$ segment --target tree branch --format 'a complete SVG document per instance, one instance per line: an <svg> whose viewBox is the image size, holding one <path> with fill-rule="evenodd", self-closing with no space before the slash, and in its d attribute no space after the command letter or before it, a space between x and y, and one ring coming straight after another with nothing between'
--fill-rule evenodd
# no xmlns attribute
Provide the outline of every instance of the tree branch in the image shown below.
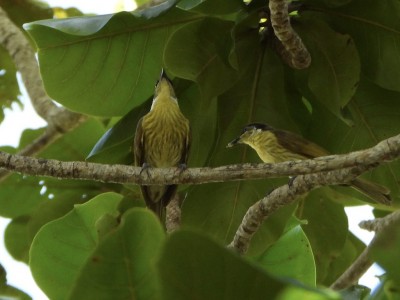
<svg viewBox="0 0 400 300"><path fill-rule="evenodd" d="M86 118L85 116L71 112L54 104L45 91L33 49L27 38L17 26L9 19L7 14L0 5L0 44L8 51L21 75L23 81L28 93L33 106L37 114L47 121L49 127L44 134L25 148L17 153L21 155L35 155L45 148L51 143L60 137L64 133L70 131L83 122ZM10 174L4 170L0 172L0 180L2 180Z"/></svg>
<svg viewBox="0 0 400 300"><path fill-rule="evenodd" d="M381 142L369 149L350 153L345 155L335 155L300 161L290 161L277 164L244 164L232 165L214 168L190 168L183 172L177 172L175 168L151 168L146 172L141 172L141 168L124 165L111 165L83 162L65 162L49 159L27 157L0 152L0 168L29 175L40 176L47 176L68 179L92 180L112 183L149 185L182 184L200 184L214 182L257 179L299 175L329 171L366 165L375 165L393 160L400 156L400 134Z"/></svg>
<svg viewBox="0 0 400 300"><path fill-rule="evenodd" d="M275 35L279 40L282 46L277 45L277 49L282 58L292 67L298 69L304 69L310 66L311 60L310 54L301 39L293 29L291 26L288 11L288 4L286 0L269 0L269 5L271 22Z"/></svg>
<svg viewBox="0 0 400 300"><path fill-rule="evenodd" d="M382 218L379 218L360 222L359 227L366 230L370 231L374 231L377 233L381 232L381 231L385 230L400 220L400 211L396 211Z"/></svg>
<svg viewBox="0 0 400 300"><path fill-rule="evenodd" d="M259 201L249 208L240 225L233 239L228 248L234 249L239 253L244 255L247 251L251 240L254 235L262 224L264 220L279 209L292 203L306 193L318 187L330 185L336 185L346 183L353 180L361 174L374 166L372 165L361 166L326 172L297 176L292 183L280 187L274 190L264 198Z"/></svg>
<svg viewBox="0 0 400 300"><path fill-rule="evenodd" d="M25 147L25 148L18 152L18 155L25 156L35 155L44 149L50 144L61 136L62 134L53 127L48 127L46 131L44 133L31 143ZM11 173L3 169L4 170L0 170L0 182L9 176Z"/></svg>
<svg viewBox="0 0 400 300"><path fill-rule="evenodd" d="M369 268L374 262L369 258L369 253L371 248L379 237L380 233L384 231L390 230L390 228L400 220L400 211L396 211L384 217L372 220L366 221L361 222L359 226L364 229L377 232L375 236L370 243L348 269L333 283L330 287L335 290L340 290L345 289L355 284L361 277Z"/></svg>
<svg viewBox="0 0 400 300"><path fill-rule="evenodd" d="M8 17L5 11L0 6L0 44L8 51L15 63L17 68L21 74L25 86L35 109L39 116L46 120L50 126L53 126L62 132L68 131L76 126L76 124L82 121L83 116L69 111L61 107L56 106L47 95L43 87L43 83L41 78L34 51L26 37L21 31Z"/></svg>

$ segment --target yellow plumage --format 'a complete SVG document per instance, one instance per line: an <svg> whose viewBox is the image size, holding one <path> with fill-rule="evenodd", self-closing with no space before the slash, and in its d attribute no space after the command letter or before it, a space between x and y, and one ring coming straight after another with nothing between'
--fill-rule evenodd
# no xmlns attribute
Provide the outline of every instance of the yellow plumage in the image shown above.
<svg viewBox="0 0 400 300"><path fill-rule="evenodd" d="M190 145L190 129L189 122L180 110L171 82L163 72L157 84L152 106L150 112L139 120L136 131L134 144L135 164L144 168L149 167L163 168L170 167L183 167L187 164L188 153ZM173 185L163 186L159 185L141 186L142 193L147 206L151 209L161 218L166 207L176 192L177 186Z"/></svg>
<svg viewBox="0 0 400 300"><path fill-rule="evenodd" d="M298 135L287 131L276 129L266 124L258 123L253 123L245 127L241 135L233 141L229 143L227 147L231 147L237 144L247 144L255 150L264 163L277 163L287 161L301 160L329 155L328 151L314 143L305 139ZM350 183L351 186L372 199L389 206L391 202L390 191L385 187L358 177Z"/></svg>

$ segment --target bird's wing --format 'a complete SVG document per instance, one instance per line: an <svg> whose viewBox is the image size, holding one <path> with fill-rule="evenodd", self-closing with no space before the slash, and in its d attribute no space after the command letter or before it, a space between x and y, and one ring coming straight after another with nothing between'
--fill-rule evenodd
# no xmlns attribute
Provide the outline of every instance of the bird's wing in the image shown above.
<svg viewBox="0 0 400 300"><path fill-rule="evenodd" d="M316 144L312 142L307 140L296 134L288 131L280 130L275 130L275 132L277 139L281 146L295 153L297 153L307 158L312 158L329 155L329 152Z"/></svg>
<svg viewBox="0 0 400 300"><path fill-rule="evenodd" d="M144 155L145 151L144 146L145 148L144 141L144 134L142 126L142 122L143 118L141 118L138 122L135 135L134 142L134 153L135 165L138 166L142 166L145 162Z"/></svg>
<svg viewBox="0 0 400 300"><path fill-rule="evenodd" d="M185 147L183 147L181 158L181 164L187 164L189 154L190 150L192 137L190 125L189 128L185 137Z"/></svg>

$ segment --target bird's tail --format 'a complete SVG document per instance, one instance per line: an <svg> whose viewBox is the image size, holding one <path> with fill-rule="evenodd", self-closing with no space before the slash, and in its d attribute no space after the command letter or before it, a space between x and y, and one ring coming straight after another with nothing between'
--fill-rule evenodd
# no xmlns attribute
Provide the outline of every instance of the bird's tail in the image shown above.
<svg viewBox="0 0 400 300"><path fill-rule="evenodd" d="M387 205L391 205L391 203L390 190L387 188L383 186L373 182L364 179L358 178L351 182L352 187L353 187L373 200L380 203Z"/></svg>
<svg viewBox="0 0 400 300"><path fill-rule="evenodd" d="M162 222L166 221L165 220L166 214L166 209L162 202L160 201L158 202L150 202L146 203L147 207L155 213Z"/></svg>
<svg viewBox="0 0 400 300"><path fill-rule="evenodd" d="M143 196L146 203L146 206L150 209L159 217L160 220L164 225L166 216L166 207L175 195L177 189L177 185L170 185L166 186L141 186Z"/></svg>

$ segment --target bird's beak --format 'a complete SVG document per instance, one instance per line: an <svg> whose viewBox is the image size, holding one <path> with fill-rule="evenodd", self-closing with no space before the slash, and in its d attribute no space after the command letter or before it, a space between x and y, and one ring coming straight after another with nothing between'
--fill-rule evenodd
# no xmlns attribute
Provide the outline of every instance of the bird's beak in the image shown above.
<svg viewBox="0 0 400 300"><path fill-rule="evenodd" d="M240 144L241 138L239 137L233 140L229 143L227 144L226 148L230 148L238 144Z"/></svg>
<svg viewBox="0 0 400 300"><path fill-rule="evenodd" d="M170 78L166 75L166 74L164 70L165 69L162 69L160 77L160 81L159 79L160 83L162 80L163 79L167 80L170 84L171 82Z"/></svg>

